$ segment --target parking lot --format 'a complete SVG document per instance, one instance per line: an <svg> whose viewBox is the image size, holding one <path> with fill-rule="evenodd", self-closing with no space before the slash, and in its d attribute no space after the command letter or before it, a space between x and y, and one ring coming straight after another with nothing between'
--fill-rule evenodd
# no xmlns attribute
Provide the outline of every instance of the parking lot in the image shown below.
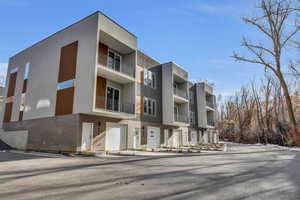
<svg viewBox="0 0 300 200"><path fill-rule="evenodd" d="M8 152L0 152L0 199L130 199L238 199L300 199L300 153L284 151L268 147L244 146L235 145L229 147L230 151L226 153L189 154L166 156L139 156L96 158L92 157L65 157L55 158Z"/></svg>

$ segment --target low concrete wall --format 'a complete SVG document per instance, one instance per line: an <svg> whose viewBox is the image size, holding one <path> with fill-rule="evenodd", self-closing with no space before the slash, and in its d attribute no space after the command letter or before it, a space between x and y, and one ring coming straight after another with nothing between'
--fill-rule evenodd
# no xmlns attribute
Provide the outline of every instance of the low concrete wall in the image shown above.
<svg viewBox="0 0 300 200"><path fill-rule="evenodd" d="M7 144L13 148L17 149L26 150L27 146L28 131L9 131L5 132L2 128L0 131L0 139Z"/></svg>

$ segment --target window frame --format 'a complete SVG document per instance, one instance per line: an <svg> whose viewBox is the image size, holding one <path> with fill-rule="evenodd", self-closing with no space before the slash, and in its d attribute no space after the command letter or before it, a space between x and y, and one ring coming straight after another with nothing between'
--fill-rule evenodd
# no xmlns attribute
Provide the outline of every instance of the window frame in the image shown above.
<svg viewBox="0 0 300 200"><path fill-rule="evenodd" d="M113 112L121 112L121 90L119 88L113 87L109 85L106 86L105 102L105 109L110 111ZM113 108L113 109L108 109L107 106L107 100L108 100L107 96L108 88L110 88L114 90L118 90L119 92L119 98L118 107L118 111L114 110L114 102L112 104ZM114 101L114 97L115 93L113 91L113 99L112 97L113 101Z"/></svg>
<svg viewBox="0 0 300 200"><path fill-rule="evenodd" d="M144 71L144 85L149 87L153 89L156 89L156 73L150 70L145 68ZM151 82L149 82L150 79L148 78L150 74L151 78Z"/></svg>
<svg viewBox="0 0 300 200"><path fill-rule="evenodd" d="M157 105L156 100L148 97L144 97L144 103L143 107L144 111L144 115L155 117L156 117L156 115L157 111L156 113ZM149 101L150 103L151 113L149 113ZM145 106L146 104L146 108L145 110Z"/></svg>
<svg viewBox="0 0 300 200"><path fill-rule="evenodd" d="M194 111L190 111L190 123L193 124L195 123L195 112Z"/></svg>
<svg viewBox="0 0 300 200"><path fill-rule="evenodd" d="M115 71L120 72L122 72L122 56L120 54L113 50L109 48L108 50L107 57L107 67L114 70ZM113 68L109 67L109 54L112 53L114 54L113 63ZM116 57L117 55L120 59L120 70L118 71L116 69Z"/></svg>

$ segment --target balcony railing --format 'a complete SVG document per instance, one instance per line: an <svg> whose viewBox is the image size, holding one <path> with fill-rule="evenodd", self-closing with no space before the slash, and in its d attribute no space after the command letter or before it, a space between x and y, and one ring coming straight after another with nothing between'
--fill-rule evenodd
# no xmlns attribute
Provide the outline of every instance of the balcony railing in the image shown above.
<svg viewBox="0 0 300 200"><path fill-rule="evenodd" d="M188 117L185 115L174 115L174 121L177 122L185 123L189 123L189 117Z"/></svg>
<svg viewBox="0 0 300 200"><path fill-rule="evenodd" d="M215 122L212 120L207 120L207 125L211 126L215 126Z"/></svg>
<svg viewBox="0 0 300 200"><path fill-rule="evenodd" d="M214 107L215 107L213 102L206 100L206 105L209 107L214 109Z"/></svg>
<svg viewBox="0 0 300 200"><path fill-rule="evenodd" d="M120 73L134 78L135 77L135 73L133 69L127 66L123 66L125 65L121 66L120 68L115 68L107 66L103 66L103 67L107 67L109 69Z"/></svg>
<svg viewBox="0 0 300 200"><path fill-rule="evenodd" d="M135 104L129 103L125 103L120 101L115 101L115 100L111 98L99 97L99 96L95 99L103 105L99 107L98 108L106 110L110 112L123 113L131 114L135 114Z"/></svg>
<svg viewBox="0 0 300 200"><path fill-rule="evenodd" d="M173 90L175 95L182 97L186 99L188 99L188 95L186 91L175 88Z"/></svg>

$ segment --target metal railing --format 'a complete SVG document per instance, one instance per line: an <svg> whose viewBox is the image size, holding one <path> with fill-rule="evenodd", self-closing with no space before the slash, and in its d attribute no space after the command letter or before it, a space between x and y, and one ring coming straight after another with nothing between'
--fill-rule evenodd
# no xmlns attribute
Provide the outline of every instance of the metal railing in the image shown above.
<svg viewBox="0 0 300 200"><path fill-rule="evenodd" d="M135 104L129 103L125 103L120 100L118 101L113 100L115 99L102 97L97 96L96 100L101 106L96 107L102 109L112 112L123 113L131 114L135 114ZM96 104L97 106L97 103Z"/></svg>
<svg viewBox="0 0 300 200"><path fill-rule="evenodd" d="M206 105L209 107L214 109L215 107L213 102L206 100Z"/></svg>
<svg viewBox="0 0 300 200"><path fill-rule="evenodd" d="M119 70L118 70L115 68L110 67L110 66L107 65L102 67L107 67L109 69L123 74L134 78L135 77L135 73L134 68L129 67L125 65L121 65Z"/></svg>
<svg viewBox="0 0 300 200"><path fill-rule="evenodd" d="M174 121L177 122L185 123L189 123L189 117L185 115L181 115L177 114L177 116L175 113L174 117Z"/></svg>
<svg viewBox="0 0 300 200"><path fill-rule="evenodd" d="M207 120L207 125L211 126L215 126L215 124L214 120Z"/></svg>
<svg viewBox="0 0 300 200"><path fill-rule="evenodd" d="M188 96L187 91L182 90L175 88L173 88L173 91L175 95L182 97L186 99L188 99Z"/></svg>

